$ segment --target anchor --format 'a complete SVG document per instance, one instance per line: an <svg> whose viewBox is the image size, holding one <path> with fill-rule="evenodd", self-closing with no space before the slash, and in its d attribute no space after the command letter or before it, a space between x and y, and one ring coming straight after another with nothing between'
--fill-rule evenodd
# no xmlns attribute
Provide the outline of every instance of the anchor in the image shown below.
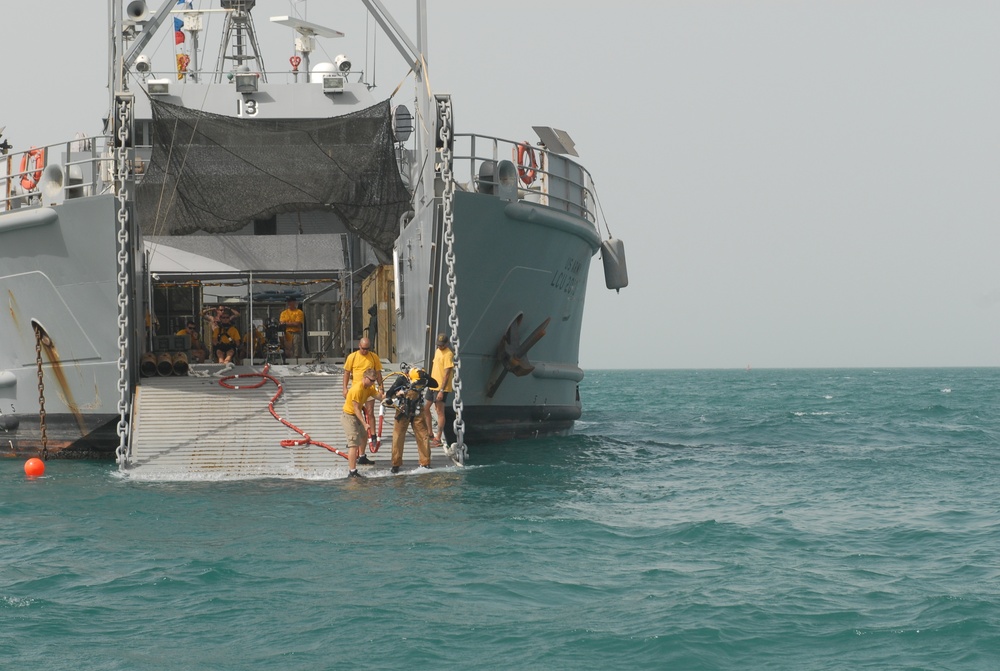
<svg viewBox="0 0 1000 671"><path fill-rule="evenodd" d="M545 334L551 317L547 318L521 343L519 332L523 318L523 313L519 313L510 324L498 345L496 353L496 362L491 373L487 386L486 396L491 399L509 371L519 378L529 374L535 369L528 360L527 353Z"/></svg>

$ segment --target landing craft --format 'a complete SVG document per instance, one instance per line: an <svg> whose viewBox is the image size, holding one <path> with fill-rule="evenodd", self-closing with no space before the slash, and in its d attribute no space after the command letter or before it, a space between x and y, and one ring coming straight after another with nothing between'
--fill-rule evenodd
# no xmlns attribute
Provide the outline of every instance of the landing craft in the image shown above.
<svg viewBox="0 0 1000 671"><path fill-rule="evenodd" d="M291 16L273 17L263 28L295 31L295 53L277 56L278 68L267 68L258 43L253 0L223 0L211 10L167 0L154 11L138 0L126 4L111 0L112 90L105 134L43 147L1 145L0 190L0 293L7 301L0 319L0 437L13 454L116 457L125 472L145 468L228 469L252 475L329 468L334 455L324 450L282 450L285 429L265 412L218 385L219 363L197 363L190 337L178 334L191 319L207 341L215 324L202 318L206 305L234 307L241 367L256 370L270 362L289 389L283 413L330 443L343 441L338 419L325 411L338 401L337 368L361 337L369 337L388 369L403 359L430 367L436 333L448 332L456 351L455 395L446 417L456 446L566 433L581 414L578 355L587 277L593 255L602 249L608 288L627 286L623 244L599 235L595 187L567 132L539 125L535 142L456 132L451 96L429 91L426 25L418 25L414 42L377 0L361 0L400 54L399 76L413 72L413 94L376 100L369 78L346 53L328 62L316 58L317 40L336 40L345 33ZM288 359L283 342L270 343L265 332L292 293L301 300L306 319L302 351ZM172 33L174 53L147 52L161 32ZM39 323L58 346L58 361L40 348ZM198 58L216 48L219 57L207 69ZM426 21L425 2L417 2L417 21Z"/></svg>

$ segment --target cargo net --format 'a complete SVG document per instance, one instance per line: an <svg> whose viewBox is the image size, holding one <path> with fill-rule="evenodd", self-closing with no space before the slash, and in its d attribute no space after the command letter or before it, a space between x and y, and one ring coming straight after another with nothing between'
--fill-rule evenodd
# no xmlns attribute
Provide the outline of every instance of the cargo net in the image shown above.
<svg viewBox="0 0 1000 671"><path fill-rule="evenodd" d="M212 233L235 232L253 221L283 212L331 209L351 229L383 253L390 254L401 214L408 210L410 197L400 177L392 140L390 108L387 101L354 113L325 119L281 120L242 119L212 114L153 100L152 155L137 193L137 208L142 232L148 235L181 235L201 231Z"/></svg>

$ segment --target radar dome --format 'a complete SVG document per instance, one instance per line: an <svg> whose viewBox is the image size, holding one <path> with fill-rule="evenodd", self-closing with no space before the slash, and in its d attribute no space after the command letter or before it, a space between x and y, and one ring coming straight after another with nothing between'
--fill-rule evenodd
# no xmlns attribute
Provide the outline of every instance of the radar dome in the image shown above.
<svg viewBox="0 0 1000 671"><path fill-rule="evenodd" d="M328 62L321 62L313 66L310 73L310 83L314 83L323 84L323 75L335 74L339 72L334 63Z"/></svg>

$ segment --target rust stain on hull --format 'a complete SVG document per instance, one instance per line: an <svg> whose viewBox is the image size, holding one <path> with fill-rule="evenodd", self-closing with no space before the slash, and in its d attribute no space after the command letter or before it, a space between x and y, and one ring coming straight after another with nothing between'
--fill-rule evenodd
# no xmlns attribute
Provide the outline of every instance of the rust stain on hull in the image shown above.
<svg viewBox="0 0 1000 671"><path fill-rule="evenodd" d="M19 327L19 321L17 315L18 307L16 299L13 294L12 291L8 289L8 308L15 326L15 327Z"/></svg>
<svg viewBox="0 0 1000 671"><path fill-rule="evenodd" d="M39 324L38 328L42 335L41 340L41 347L43 355L50 362L50 369L58 384L68 408L73 415L80 430L82 436L87 434L87 428L84 418L75 400L67 380L59 354L52 339Z"/></svg>

